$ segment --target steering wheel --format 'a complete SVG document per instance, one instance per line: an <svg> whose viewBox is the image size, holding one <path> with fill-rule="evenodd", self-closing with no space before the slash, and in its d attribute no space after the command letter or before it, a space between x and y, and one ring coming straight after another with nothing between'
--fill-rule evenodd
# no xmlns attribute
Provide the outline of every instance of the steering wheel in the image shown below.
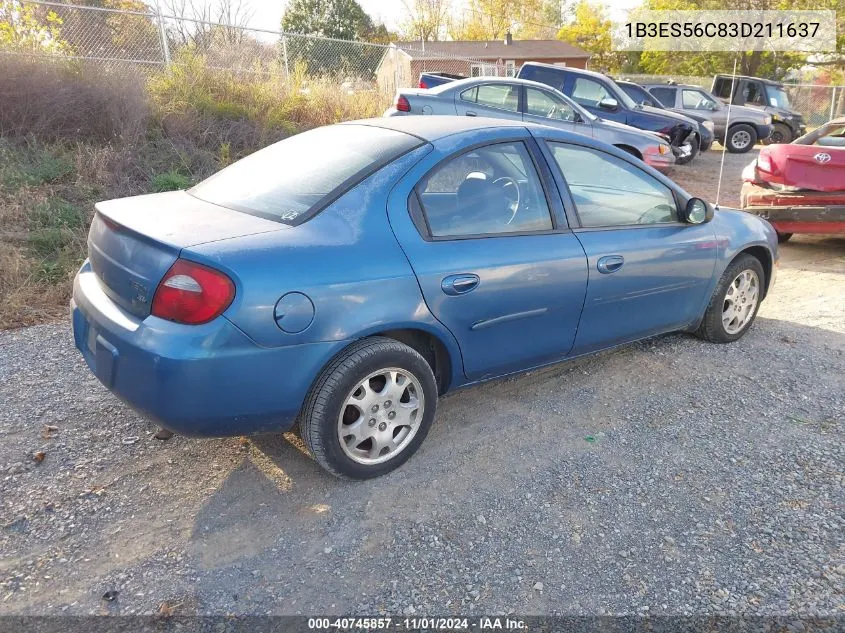
<svg viewBox="0 0 845 633"><path fill-rule="evenodd" d="M521 194L517 181L510 177L504 176L494 180L492 184L499 186L509 201L508 208L511 212L511 216L506 223L509 225L513 222L519 209Z"/></svg>

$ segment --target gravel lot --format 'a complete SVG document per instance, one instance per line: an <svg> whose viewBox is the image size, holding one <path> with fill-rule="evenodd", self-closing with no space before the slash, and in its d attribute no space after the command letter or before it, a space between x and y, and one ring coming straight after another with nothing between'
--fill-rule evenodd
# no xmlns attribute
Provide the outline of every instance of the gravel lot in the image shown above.
<svg viewBox="0 0 845 633"><path fill-rule="evenodd" d="M368 483L344 483L327 476L287 437L213 440L153 439L154 428L111 396L88 372L73 345L67 321L0 334L0 614L156 613L163 607L179 614L352 613L430 614L504 612L555 614L638 613L843 615L845 602L845 443L845 240L798 237L784 247L780 276L753 329L736 345L715 346L685 335L671 335L570 364L456 393L442 400L437 421L419 453L398 472ZM672 175L696 194L714 199L719 155L711 152ZM728 156L729 182L751 157ZM739 186L733 181L722 202L736 205ZM106 591L120 592L111 603L101 599Z"/></svg>

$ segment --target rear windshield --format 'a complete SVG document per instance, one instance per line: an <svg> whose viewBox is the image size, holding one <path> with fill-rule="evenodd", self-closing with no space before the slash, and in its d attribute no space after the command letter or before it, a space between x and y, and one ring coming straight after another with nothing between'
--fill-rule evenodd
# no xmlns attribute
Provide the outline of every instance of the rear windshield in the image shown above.
<svg viewBox="0 0 845 633"><path fill-rule="evenodd" d="M316 129L295 135L252 154L224 169L193 187L188 193L202 200L243 212L288 224L297 224L308 219L310 212L322 208L369 174L406 152L422 144L419 138L401 132L365 125L338 125Z"/></svg>

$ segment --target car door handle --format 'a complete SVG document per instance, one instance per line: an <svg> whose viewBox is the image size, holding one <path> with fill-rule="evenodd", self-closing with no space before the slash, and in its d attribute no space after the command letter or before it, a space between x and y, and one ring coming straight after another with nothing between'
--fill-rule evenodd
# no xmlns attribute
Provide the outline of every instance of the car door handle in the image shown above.
<svg viewBox="0 0 845 633"><path fill-rule="evenodd" d="M475 289L479 284L480 278L474 274L457 274L445 277L442 281L441 286L444 293L451 296L461 295L469 292Z"/></svg>
<svg viewBox="0 0 845 633"><path fill-rule="evenodd" d="M475 111L467 111L466 110L465 115L469 117L473 117L477 116Z"/></svg>
<svg viewBox="0 0 845 633"><path fill-rule="evenodd" d="M620 270L624 264L624 258L620 255L611 255L609 256L605 256L600 258L597 263L597 268L600 273L609 274Z"/></svg>

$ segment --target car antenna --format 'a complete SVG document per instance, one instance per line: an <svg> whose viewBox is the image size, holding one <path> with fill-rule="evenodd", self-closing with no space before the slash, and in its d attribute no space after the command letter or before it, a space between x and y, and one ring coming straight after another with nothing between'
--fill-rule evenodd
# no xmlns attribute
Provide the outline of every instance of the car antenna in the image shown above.
<svg viewBox="0 0 845 633"><path fill-rule="evenodd" d="M728 140L728 133L730 121L732 103L734 98L734 94L736 78L736 71L739 54L737 52L734 62L733 72L731 82L730 94L728 102L727 116L725 126L725 135L722 152L716 198L715 207L717 210L719 207L720 195L721 191L725 157L726 153L726 147Z"/></svg>

